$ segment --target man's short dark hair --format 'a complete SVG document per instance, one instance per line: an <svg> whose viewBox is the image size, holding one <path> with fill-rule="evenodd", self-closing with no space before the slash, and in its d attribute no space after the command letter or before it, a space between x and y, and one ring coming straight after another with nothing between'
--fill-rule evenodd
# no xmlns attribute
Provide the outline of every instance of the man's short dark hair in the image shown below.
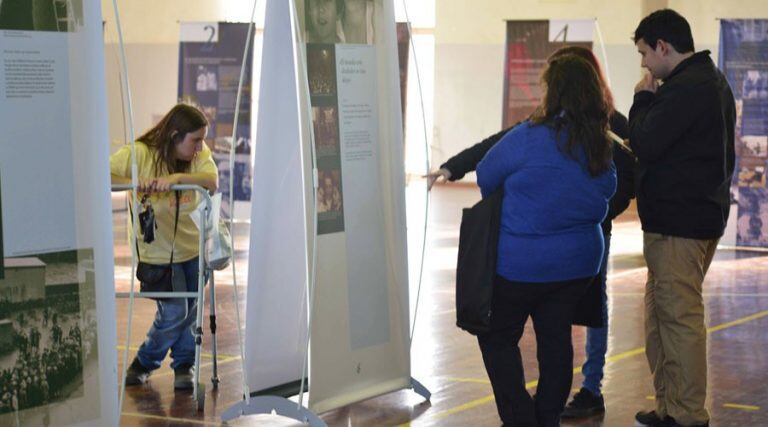
<svg viewBox="0 0 768 427"><path fill-rule="evenodd" d="M653 49L656 49L658 40L663 40L672 45L678 53L694 52L694 43L689 23L685 18L675 11L671 9L661 9L650 14L641 21L634 33L634 42L636 43L641 39Z"/></svg>

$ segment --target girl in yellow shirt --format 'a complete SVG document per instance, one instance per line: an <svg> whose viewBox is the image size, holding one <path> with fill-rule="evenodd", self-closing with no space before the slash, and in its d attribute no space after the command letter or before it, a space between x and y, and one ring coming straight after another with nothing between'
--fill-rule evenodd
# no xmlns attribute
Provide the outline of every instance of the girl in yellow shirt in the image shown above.
<svg viewBox="0 0 768 427"><path fill-rule="evenodd" d="M145 242L141 235L137 237L140 261L152 265L168 265L173 254L172 273L177 283L182 277L188 292L197 292L198 282L199 232L189 216L198 204L198 194L193 191L183 191L177 196L169 190L172 185L181 184L199 185L213 192L218 188L218 172L210 150L204 142L209 124L203 113L193 106L179 104L172 108L154 127L138 138L135 147L138 170L138 197L146 196L154 211L157 226L154 232L155 238L150 242ZM191 389L195 347L192 331L196 310L196 299L168 299L157 301L157 310L154 322L127 372L126 385L144 384L152 370L159 368L169 349L173 360L171 365L175 373L174 388L179 389ZM111 181L113 185L131 183L131 150L126 145L110 157ZM177 202L179 214L176 221Z"/></svg>

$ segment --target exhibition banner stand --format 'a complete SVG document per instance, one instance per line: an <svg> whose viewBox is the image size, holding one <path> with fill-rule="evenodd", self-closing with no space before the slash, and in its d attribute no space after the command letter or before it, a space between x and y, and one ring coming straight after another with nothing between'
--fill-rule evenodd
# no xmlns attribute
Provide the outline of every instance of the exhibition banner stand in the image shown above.
<svg viewBox="0 0 768 427"><path fill-rule="evenodd" d="M542 93L540 77L547 63L547 58L559 48L567 46L579 46L592 49L593 31L596 25L596 19L582 19L578 20L507 20L507 32L505 53L503 109L503 119L502 128L507 128L523 120L527 119L539 103Z"/></svg>
<svg viewBox="0 0 768 427"><path fill-rule="evenodd" d="M54 425L105 426L118 424L116 335L111 215L107 109L101 10L99 2L75 0L64 2L2 2L0 9L0 123L0 160L2 248L0 290L0 425Z"/></svg>
<svg viewBox="0 0 768 427"><path fill-rule="evenodd" d="M248 221L251 196L252 151L251 136L251 81L253 56L251 47L244 57L243 53L246 43L253 47L253 36L248 40L249 23L207 22L181 22L180 28L178 101L198 106L209 120L209 136L206 142L210 147L219 170L219 188L223 196L223 211L228 217L233 213L229 203L230 180L233 180L234 220L239 221ZM230 162L230 151L233 143L232 139L239 75L244 64L245 70L238 120L237 139L234 143L234 163Z"/></svg>
<svg viewBox="0 0 768 427"><path fill-rule="evenodd" d="M222 416L225 421L243 414L276 412L315 425L325 425L315 414L396 390L411 388L429 400L430 393L410 376L409 302L406 240L404 155L397 42L392 1L365 1L354 19L336 13L318 20L317 2L272 0L267 3L254 181L246 334L246 374L252 397L230 409ZM306 371L308 375L310 412L302 405ZM299 393L298 405L283 397Z"/></svg>
<svg viewBox="0 0 768 427"><path fill-rule="evenodd" d="M764 49L768 41L768 20L762 19L721 19L719 67L726 76L735 97L737 118L735 131L736 175L732 181L731 194L731 207L728 225L720 244L731 247L763 249L768 247L768 190L766 183L768 160L768 50Z"/></svg>
<svg viewBox="0 0 768 427"><path fill-rule="evenodd" d="M290 0L267 1L262 53L262 65L254 165L251 219L245 347L245 377L249 392L242 401L227 410L221 417L224 422L242 415L276 412L315 425L323 425L321 420L304 408L282 397L297 394L300 389L308 335L308 304L310 271L311 267L309 249L314 231L312 215L314 203L310 137L309 109L301 56L294 7Z"/></svg>

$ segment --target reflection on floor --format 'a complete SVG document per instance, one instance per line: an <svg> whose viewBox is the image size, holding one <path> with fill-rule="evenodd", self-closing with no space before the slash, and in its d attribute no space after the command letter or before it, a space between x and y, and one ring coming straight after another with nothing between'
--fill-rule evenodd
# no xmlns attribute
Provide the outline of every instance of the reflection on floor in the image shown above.
<svg viewBox="0 0 768 427"><path fill-rule="evenodd" d="M413 425L418 426L500 426L490 388L475 339L455 327L453 282L461 207L470 206L480 197L472 186L437 186L432 194L421 305L412 350L412 373L434 393L431 402L423 402L420 397L408 391L396 392L323 414L322 418L331 426ZM720 250L705 281L709 356L709 406L712 416L712 426L768 425L768 394L765 386L768 374L768 260L763 254ZM635 212L628 212L615 223L609 277L610 315L611 323L604 389L607 411L602 417L563 424L578 426L629 426L636 410L652 408L652 383L643 350L643 295L645 274L639 225ZM217 275L219 374L221 383L217 391L211 388L211 357L204 355L201 379L206 381L205 411L197 414L190 393L174 393L172 385L173 375L167 364L153 374L148 385L128 389L121 425L145 426L218 425L222 411L239 400L241 375L233 304L232 270ZM128 289L129 267L130 251L125 241L125 217L118 213L116 217L116 274L119 291ZM153 318L154 302L136 301L131 346L138 347ZM533 335L529 326L521 342L528 386L533 390L538 376ZM237 266L238 284L246 284L248 238L246 225L236 229ZM581 380L580 367L584 359L585 329L574 327L574 388L578 388ZM229 425L297 426L294 421L271 415L243 417ZM127 314L127 300L118 300L118 341L124 343ZM210 337L205 335L205 351L210 354ZM242 306L245 298L243 285L238 303ZM413 233L422 233L421 227L412 227Z"/></svg>

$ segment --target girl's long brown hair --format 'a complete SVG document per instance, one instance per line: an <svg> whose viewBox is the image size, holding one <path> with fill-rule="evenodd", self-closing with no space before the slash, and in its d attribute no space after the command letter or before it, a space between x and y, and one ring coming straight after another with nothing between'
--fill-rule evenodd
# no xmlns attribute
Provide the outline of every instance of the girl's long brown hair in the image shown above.
<svg viewBox="0 0 768 427"><path fill-rule="evenodd" d="M594 177L610 169L612 157L612 145L605 135L608 128L610 109L604 95L603 86L595 68L586 60L576 55L566 54L552 59L541 77L544 94L541 103L531 117L531 122L535 124L546 124L554 127L557 132L567 128L568 138L564 151L573 158L577 158L578 149L583 148L586 158L588 171Z"/></svg>
<svg viewBox="0 0 768 427"><path fill-rule="evenodd" d="M208 126L208 121L200 110L187 104L177 104L161 119L159 123L137 139L149 147L155 153L153 163L153 171L155 176L184 172L189 172L191 165L191 161L185 161L177 158L175 149L176 143L181 142L188 133L197 131L204 127Z"/></svg>

